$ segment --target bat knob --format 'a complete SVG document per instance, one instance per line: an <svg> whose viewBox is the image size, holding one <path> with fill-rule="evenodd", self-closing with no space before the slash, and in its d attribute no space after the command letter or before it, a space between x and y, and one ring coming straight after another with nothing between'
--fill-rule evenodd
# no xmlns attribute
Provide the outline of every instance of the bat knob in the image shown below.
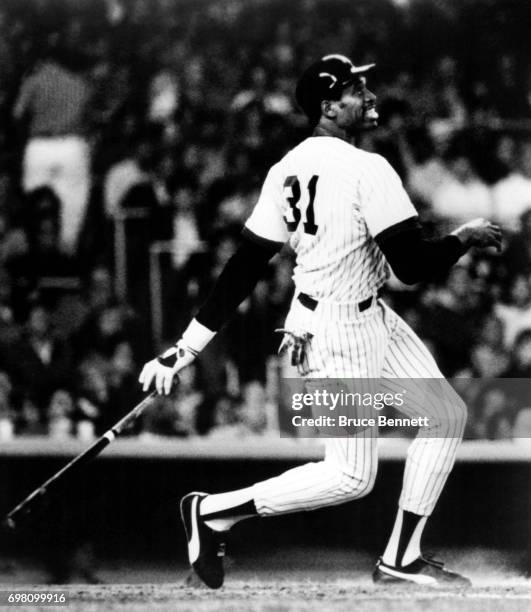
<svg viewBox="0 0 531 612"><path fill-rule="evenodd" d="M4 520L2 524L2 528L6 531L14 531L16 528L16 524L14 519L10 517L9 517Z"/></svg>

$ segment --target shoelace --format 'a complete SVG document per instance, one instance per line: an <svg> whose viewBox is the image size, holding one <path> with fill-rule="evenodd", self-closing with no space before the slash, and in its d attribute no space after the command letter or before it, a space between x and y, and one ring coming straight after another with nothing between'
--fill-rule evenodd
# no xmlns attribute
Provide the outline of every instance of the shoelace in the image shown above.
<svg viewBox="0 0 531 612"><path fill-rule="evenodd" d="M220 557L224 557L225 555L226 547L226 543L224 542L220 542L218 545L217 556Z"/></svg>

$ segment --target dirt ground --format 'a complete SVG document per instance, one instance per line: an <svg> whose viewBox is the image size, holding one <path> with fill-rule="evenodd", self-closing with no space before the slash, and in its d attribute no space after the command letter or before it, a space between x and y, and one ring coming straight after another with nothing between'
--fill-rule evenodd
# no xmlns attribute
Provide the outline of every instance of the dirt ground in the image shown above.
<svg viewBox="0 0 531 612"><path fill-rule="evenodd" d="M277 612L306 611L413 612L442 611L485 612L496 611L521 612L531 610L531 581L518 570L518 558L504 553L480 550L451 552L441 556L451 567L469 576L473 582L473 588L459 590L393 587L384 588L373 585L370 576L373 559L364 555L354 555L350 552L309 549L274 553L262 559L229 559L225 587L213 592L197 582L184 567L164 565L151 566L145 562L115 562L100 565L97 576L106 584L92 585L81 584L53 585L48 588L67 592L68 605L62 608L73 612L142 611L164 612L169 611ZM5 565L0 574L0 589L46 589L41 569L18 561ZM35 610L40 608L16 606L18 610Z"/></svg>
<svg viewBox="0 0 531 612"><path fill-rule="evenodd" d="M531 588L522 586L491 587L475 588L461 592L392 589L388 588L384 590L368 585L363 586L350 582L315 585L303 580L281 584L264 581L248 582L233 582L219 591L214 592L196 588L167 584L80 586L71 585L68 589L69 603L66 609L78 612L101 611L145 611L164 612L172 610L201 612L222 610L226 612L239 611L268 611L275 612L304 610L313 611L339 611L356 610L367 612L384 610L388 612L427 610L481 612L505 610L512 612L528 611L531 607Z"/></svg>

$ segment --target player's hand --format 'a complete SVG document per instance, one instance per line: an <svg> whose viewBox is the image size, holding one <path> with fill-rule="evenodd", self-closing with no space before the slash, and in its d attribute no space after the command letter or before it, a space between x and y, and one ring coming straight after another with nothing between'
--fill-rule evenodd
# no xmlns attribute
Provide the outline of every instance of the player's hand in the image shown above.
<svg viewBox="0 0 531 612"><path fill-rule="evenodd" d="M466 248L475 247L481 248L494 247L501 252L502 240L502 232L499 226L483 218L478 218L466 223L455 230L452 234L458 237Z"/></svg>
<svg viewBox="0 0 531 612"><path fill-rule="evenodd" d="M281 356L291 350L291 364L294 366L299 366L303 364L306 354L306 346L313 335L307 332L302 332L298 334L286 329L276 329L275 332L284 334L278 353Z"/></svg>
<svg viewBox="0 0 531 612"><path fill-rule="evenodd" d="M170 393L174 378L178 372L192 363L196 357L195 353L188 349L181 340L179 342L156 358L150 361L145 364L139 377L139 381L144 392L148 391L153 382L158 393L166 395Z"/></svg>

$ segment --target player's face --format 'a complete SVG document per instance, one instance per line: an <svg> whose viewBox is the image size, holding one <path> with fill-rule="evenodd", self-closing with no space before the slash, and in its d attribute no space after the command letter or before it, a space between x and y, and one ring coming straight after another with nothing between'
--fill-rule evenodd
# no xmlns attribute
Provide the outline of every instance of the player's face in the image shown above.
<svg viewBox="0 0 531 612"><path fill-rule="evenodd" d="M367 88L366 77L360 76L355 82L344 90L338 105L337 120L337 125L348 132L371 129L377 127L378 119L378 114L376 111L376 96Z"/></svg>

